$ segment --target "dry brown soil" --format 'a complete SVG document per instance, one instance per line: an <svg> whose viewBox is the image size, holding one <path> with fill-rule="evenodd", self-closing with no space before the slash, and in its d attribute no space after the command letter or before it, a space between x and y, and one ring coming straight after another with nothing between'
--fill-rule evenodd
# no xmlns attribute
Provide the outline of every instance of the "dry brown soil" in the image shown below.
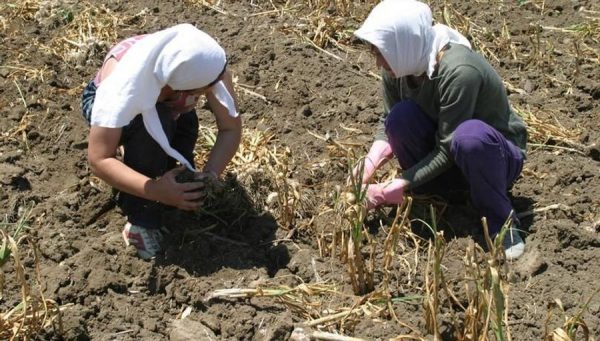
<svg viewBox="0 0 600 341"><path fill-rule="evenodd" d="M58 57L49 49L66 27L69 13L76 19L85 6L70 4L62 19L48 19L49 14L28 15L24 1L2 9L0 63L0 212L5 222L14 223L32 206L29 233L41 250L40 272L45 294L63 306L64 340L164 340L177 328L220 340L287 340L295 326L307 319L272 298L204 300L215 289L314 283L318 276L348 296L324 297L320 311L348 306L354 301L343 264L331 257L320 257L313 229L319 230L337 223L318 216L329 202L331 188L345 179L346 166L332 166L327 143L308 132L340 138L348 137L367 148L382 108L377 73L366 47L351 39L344 42L348 51L328 47L341 61L311 46L295 32L307 34L310 30L303 5L274 3L281 11L274 11L270 1L223 2L221 12L180 0L157 2L119 0L94 2L93 7L105 3L113 15L124 18L115 28L119 38L159 29L181 22L192 22L218 39L229 55L230 67L243 87L265 97L266 101L238 88L245 127L276 134L271 146L289 146L293 156L291 175L304 189L307 206L290 241L271 215L255 212L238 219L224 212L220 220L172 212L165 225L170 229L163 254L153 261L142 261L124 247L120 232L125 219L111 201L111 192L91 176L86 160L88 130L79 112L81 90L99 65L108 45L69 61ZM548 208L523 218L527 247L525 256L511 266L508 319L513 340L542 340L549 304L560 298L569 316L575 315L597 288L600 271L600 194L599 149L600 84L597 25L600 7L597 1L452 1L452 8L471 21L477 47L483 50L509 86L510 102L545 122L573 134L555 139L546 131L530 149L523 173L511 192L517 212ZM480 225L469 203L448 205L441 222L449 247L443 263L450 282L461 283L463 254L470 234L481 240ZM387 316L376 319L364 318L345 327L344 334L369 339L386 339L411 332ZM393 305L399 319L414 326L421 337L427 336L420 302L398 302ZM423 273L408 277L399 263L392 292L396 296L422 295ZM600 297L594 298L583 316L593 336L600 336ZM0 305L4 312L20 298L9 264L4 269L8 281ZM384 240L389 209L371 218L375 239ZM595 19L596 38L564 30ZM185 327L172 322L188 307L192 308ZM202 124L213 125L210 114L201 108ZM440 314L447 339L451 329L446 315ZM50 328L39 339L59 338ZM32 255L25 250L26 267L33 268ZM561 326L555 318L549 326ZM208 233L201 230L216 223ZM376 229L380 218L384 228Z"/></svg>

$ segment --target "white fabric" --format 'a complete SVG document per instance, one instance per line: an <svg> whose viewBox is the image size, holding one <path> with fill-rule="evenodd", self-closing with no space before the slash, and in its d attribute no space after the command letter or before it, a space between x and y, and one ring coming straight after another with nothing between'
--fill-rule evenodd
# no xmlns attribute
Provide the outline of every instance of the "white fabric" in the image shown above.
<svg viewBox="0 0 600 341"><path fill-rule="evenodd" d="M136 115L141 113L147 131L166 153L190 169L195 169L181 154L171 147L163 130L155 106L162 88L168 85L174 90L190 90L204 87L215 81L226 65L226 53L213 38L189 24L181 24L149 35L132 46L119 62L111 74L98 87L91 117L91 125L114 128L126 126ZM211 90L227 109L230 115L234 117L238 115L231 95L220 80Z"/></svg>
<svg viewBox="0 0 600 341"><path fill-rule="evenodd" d="M430 78L435 70L437 53L448 43L456 43L471 48L469 41L457 31L447 26L440 24L432 25L432 12L427 4L414 0L385 0L375 6L363 24L354 34L359 38L368 42L378 48L384 58L397 78L410 75L420 76L425 72Z"/></svg>
<svg viewBox="0 0 600 341"><path fill-rule="evenodd" d="M219 103L221 103L224 107L228 109L229 115L233 117L237 117L239 115L235 109L235 103L233 98L229 92L222 81L219 81L211 87L210 91L214 94Z"/></svg>

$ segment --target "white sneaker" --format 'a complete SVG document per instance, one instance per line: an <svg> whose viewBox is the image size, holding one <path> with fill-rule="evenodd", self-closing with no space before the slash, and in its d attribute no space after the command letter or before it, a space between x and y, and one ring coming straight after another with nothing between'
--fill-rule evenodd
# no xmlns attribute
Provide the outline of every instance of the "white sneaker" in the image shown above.
<svg viewBox="0 0 600 341"><path fill-rule="evenodd" d="M505 255L506 259L510 261L518 259L524 252L525 247L525 243L516 229L510 228L504 235L503 243L502 243L505 251Z"/></svg>
<svg viewBox="0 0 600 341"><path fill-rule="evenodd" d="M161 249L160 244L162 242L163 238L162 234L159 229L149 229L137 225L133 225L127 222L122 232L123 237L127 246L134 245L140 258L147 260L148 259L154 258Z"/></svg>

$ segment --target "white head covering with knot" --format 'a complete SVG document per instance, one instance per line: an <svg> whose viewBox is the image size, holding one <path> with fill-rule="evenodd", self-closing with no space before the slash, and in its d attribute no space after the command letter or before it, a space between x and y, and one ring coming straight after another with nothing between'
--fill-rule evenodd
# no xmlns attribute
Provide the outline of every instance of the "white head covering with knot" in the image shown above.
<svg viewBox="0 0 600 341"><path fill-rule="evenodd" d="M439 24L432 26L432 15L431 10L427 4L414 0L385 0L375 6L363 24L354 34L359 38L368 42L378 48L380 52L394 73L397 78L410 75L418 76L426 73L431 78L437 64L436 55L448 43L457 43L471 48L469 41L457 31L445 25Z"/></svg>
<svg viewBox="0 0 600 341"><path fill-rule="evenodd" d="M215 81L220 76L226 65L226 54L222 47L209 35L190 24L181 24L146 36L131 47L119 62L112 73L98 86L91 117L91 125L113 128L123 127L141 113L147 131L166 153L180 162L192 171L194 167L181 154L170 146L161 124L155 106L162 88L168 85L174 90L190 90L205 87ZM238 117L233 98L221 80L209 88L221 104L227 108L230 116Z"/></svg>

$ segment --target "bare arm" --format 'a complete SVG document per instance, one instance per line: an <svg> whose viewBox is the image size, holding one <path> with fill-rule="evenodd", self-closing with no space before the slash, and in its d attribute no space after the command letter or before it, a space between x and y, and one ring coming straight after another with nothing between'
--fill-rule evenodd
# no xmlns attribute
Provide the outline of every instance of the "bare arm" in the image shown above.
<svg viewBox="0 0 600 341"><path fill-rule="evenodd" d="M190 210L196 209L199 203L192 201L199 198L203 195L198 192L189 192L201 187L201 183L177 183L175 179L178 169L171 170L158 179L152 179L130 168L115 157L116 152L122 132L122 128L111 128L92 126L90 130L88 148L88 159L92 173L119 190L148 200L155 201L183 209Z"/></svg>
<svg viewBox="0 0 600 341"><path fill-rule="evenodd" d="M203 169L206 172L212 172L218 176L222 173L237 151L241 139L242 125L240 116L235 118L230 116L227 109L217 100L212 92L208 91L206 95L208 103L216 119L218 131L216 141L211 151L208 159ZM237 107L237 99L235 95L231 73L227 70L223 76L222 80L230 93L233 97Z"/></svg>

